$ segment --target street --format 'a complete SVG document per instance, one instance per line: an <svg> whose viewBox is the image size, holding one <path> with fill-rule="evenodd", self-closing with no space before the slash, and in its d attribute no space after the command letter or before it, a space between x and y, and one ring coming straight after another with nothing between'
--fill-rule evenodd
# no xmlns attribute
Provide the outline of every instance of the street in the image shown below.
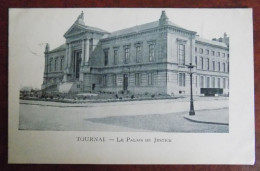
<svg viewBox="0 0 260 171"><path fill-rule="evenodd" d="M44 130L67 131L93 131L138 132L201 132L228 132L228 125L201 123L197 122L193 122L184 118L187 114L189 109L189 101L184 99L185 100L160 100L127 102L95 103L73 104L33 101L20 100L19 130ZM211 116L218 117L220 116L228 121L228 99L203 98L195 100L195 105L196 115L201 116Z"/></svg>

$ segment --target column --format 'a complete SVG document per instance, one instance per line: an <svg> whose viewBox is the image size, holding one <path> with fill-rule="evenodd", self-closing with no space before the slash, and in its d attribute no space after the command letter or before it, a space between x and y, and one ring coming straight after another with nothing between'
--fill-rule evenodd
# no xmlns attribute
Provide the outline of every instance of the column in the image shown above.
<svg viewBox="0 0 260 171"><path fill-rule="evenodd" d="M85 48L85 41L83 38L82 43L82 48L81 61L81 66L85 65L84 64Z"/></svg>
<svg viewBox="0 0 260 171"><path fill-rule="evenodd" d="M85 49L84 60L85 65L88 65L89 59L89 39L86 39L85 45Z"/></svg>
<svg viewBox="0 0 260 171"><path fill-rule="evenodd" d="M72 54L71 56L72 51L72 47L70 43L69 45L68 52L68 72L71 72L71 62Z"/></svg>

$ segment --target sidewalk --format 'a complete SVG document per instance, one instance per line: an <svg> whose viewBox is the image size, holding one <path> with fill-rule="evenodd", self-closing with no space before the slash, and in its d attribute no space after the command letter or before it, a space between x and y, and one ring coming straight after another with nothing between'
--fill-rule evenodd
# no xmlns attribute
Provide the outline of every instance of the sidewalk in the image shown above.
<svg viewBox="0 0 260 171"><path fill-rule="evenodd" d="M214 124L223 125L229 125L229 116L228 112L223 112L223 110L219 110L217 109L215 110L206 110L194 111L196 112L195 115L191 116L189 115L185 115L184 118L190 121L200 123ZM229 108L224 108L227 109Z"/></svg>

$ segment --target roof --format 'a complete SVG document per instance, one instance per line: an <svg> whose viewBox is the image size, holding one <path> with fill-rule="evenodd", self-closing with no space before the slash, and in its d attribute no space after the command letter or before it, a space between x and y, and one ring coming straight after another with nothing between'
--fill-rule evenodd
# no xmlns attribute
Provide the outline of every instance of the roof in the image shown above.
<svg viewBox="0 0 260 171"><path fill-rule="evenodd" d="M159 21L156 21L148 23L140 25L139 25L132 27L120 30L113 32L109 35L106 37L104 38L109 38L122 35L133 33L136 33L146 30L157 27L159 27ZM191 31L183 28L175 24L170 21L168 21L168 25L184 30L188 31L192 32Z"/></svg>
<svg viewBox="0 0 260 171"><path fill-rule="evenodd" d="M223 42L215 41L206 39L199 37L196 36L195 39L197 41L209 44L223 47L227 48L228 46Z"/></svg>
<svg viewBox="0 0 260 171"><path fill-rule="evenodd" d="M63 44L58 47L48 52L51 53L61 51L66 49L66 44Z"/></svg>

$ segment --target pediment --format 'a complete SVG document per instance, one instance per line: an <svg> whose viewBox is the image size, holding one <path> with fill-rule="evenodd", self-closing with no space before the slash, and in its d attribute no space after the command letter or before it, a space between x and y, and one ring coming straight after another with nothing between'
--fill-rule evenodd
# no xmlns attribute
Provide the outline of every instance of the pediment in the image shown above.
<svg viewBox="0 0 260 171"><path fill-rule="evenodd" d="M80 34L86 31L86 29L82 26L77 25L79 24L75 24L71 26L71 27L64 35L65 38L79 34Z"/></svg>

